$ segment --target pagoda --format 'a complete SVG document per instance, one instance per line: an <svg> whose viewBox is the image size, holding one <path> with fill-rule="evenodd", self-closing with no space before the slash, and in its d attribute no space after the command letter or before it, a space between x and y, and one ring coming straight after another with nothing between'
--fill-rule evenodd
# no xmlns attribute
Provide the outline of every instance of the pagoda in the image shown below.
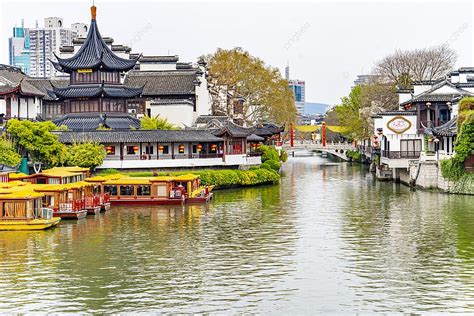
<svg viewBox="0 0 474 316"><path fill-rule="evenodd" d="M96 21L96 6L91 6L91 22L88 34L83 44L76 54L69 58L61 58L55 55L58 61L50 60L55 68L60 71L69 74L69 85L62 87L58 87L51 83L52 89L47 92L54 96L62 105L62 112L65 116L57 121L62 122L66 121L74 123L72 127L78 126L83 116L90 118L90 116L124 118L123 127L136 127L136 120L127 114L127 100L140 96L144 87L129 87L124 85L121 79L124 73L135 67L138 59L127 59L117 56L107 45L101 36Z"/></svg>

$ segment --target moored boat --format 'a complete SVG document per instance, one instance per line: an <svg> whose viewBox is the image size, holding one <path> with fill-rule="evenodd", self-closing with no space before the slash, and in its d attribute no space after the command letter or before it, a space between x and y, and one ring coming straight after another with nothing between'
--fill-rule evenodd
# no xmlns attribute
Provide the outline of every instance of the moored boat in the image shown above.
<svg viewBox="0 0 474 316"><path fill-rule="evenodd" d="M107 179L101 176L94 176L96 177L86 178L85 181L92 184L93 186L93 195L98 198L98 203L100 206L100 211L103 212L110 210L111 203L110 200L110 196L108 192L103 192L103 187L101 184L107 180Z"/></svg>
<svg viewBox="0 0 474 316"><path fill-rule="evenodd" d="M102 192L110 195L110 202L113 204L134 204L141 205L145 204L166 205L177 205L187 203L208 203L212 198L211 187L200 185L200 179L199 175L187 174L186 175L174 176L136 177L118 176L101 182Z"/></svg>
<svg viewBox="0 0 474 316"><path fill-rule="evenodd" d="M31 230L43 230L57 225L61 219L59 218L54 218L51 210L42 208L42 199L44 194L33 191L30 186L17 186L13 185L0 187L0 230L6 231Z"/></svg>
<svg viewBox="0 0 474 316"><path fill-rule="evenodd" d="M76 183L62 184L44 184L32 185L36 192L40 192L44 194L43 203L45 206L52 209L54 217L59 217L63 219L80 219L86 217L87 213L84 191L84 185L88 186L90 184L83 182L74 182Z"/></svg>

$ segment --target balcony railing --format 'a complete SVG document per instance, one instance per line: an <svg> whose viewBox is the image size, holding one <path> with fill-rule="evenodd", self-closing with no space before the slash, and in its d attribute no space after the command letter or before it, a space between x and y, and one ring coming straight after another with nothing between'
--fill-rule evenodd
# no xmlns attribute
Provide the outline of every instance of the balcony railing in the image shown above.
<svg viewBox="0 0 474 316"><path fill-rule="evenodd" d="M391 159L416 159L420 157L420 151L389 151L385 150L381 152L383 157Z"/></svg>

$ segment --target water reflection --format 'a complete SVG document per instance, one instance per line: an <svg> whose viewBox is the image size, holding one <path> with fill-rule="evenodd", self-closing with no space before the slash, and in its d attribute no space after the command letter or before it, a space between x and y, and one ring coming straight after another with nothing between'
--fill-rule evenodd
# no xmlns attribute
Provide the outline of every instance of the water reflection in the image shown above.
<svg viewBox="0 0 474 316"><path fill-rule="evenodd" d="M282 183L278 186L218 191L213 202L208 205L157 207L115 207L110 212L75 222L64 222L56 229L43 232L0 232L0 290L3 294L0 307L1 312L73 312L84 311L97 313L142 311L151 312L252 312L291 314L335 313L359 311L472 311L474 302L473 286L474 224L473 197L454 196L410 190L403 186L375 181L370 173L359 166L345 163L333 163L318 157L294 158L284 165Z"/></svg>

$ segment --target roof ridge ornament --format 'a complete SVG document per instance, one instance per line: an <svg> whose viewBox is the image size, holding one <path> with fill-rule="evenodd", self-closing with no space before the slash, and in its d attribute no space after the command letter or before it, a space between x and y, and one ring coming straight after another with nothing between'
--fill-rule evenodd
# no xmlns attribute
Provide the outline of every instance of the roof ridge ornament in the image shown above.
<svg viewBox="0 0 474 316"><path fill-rule="evenodd" d="M94 4L94 1L93 4L91 7L91 20L96 20L96 16L97 8Z"/></svg>

